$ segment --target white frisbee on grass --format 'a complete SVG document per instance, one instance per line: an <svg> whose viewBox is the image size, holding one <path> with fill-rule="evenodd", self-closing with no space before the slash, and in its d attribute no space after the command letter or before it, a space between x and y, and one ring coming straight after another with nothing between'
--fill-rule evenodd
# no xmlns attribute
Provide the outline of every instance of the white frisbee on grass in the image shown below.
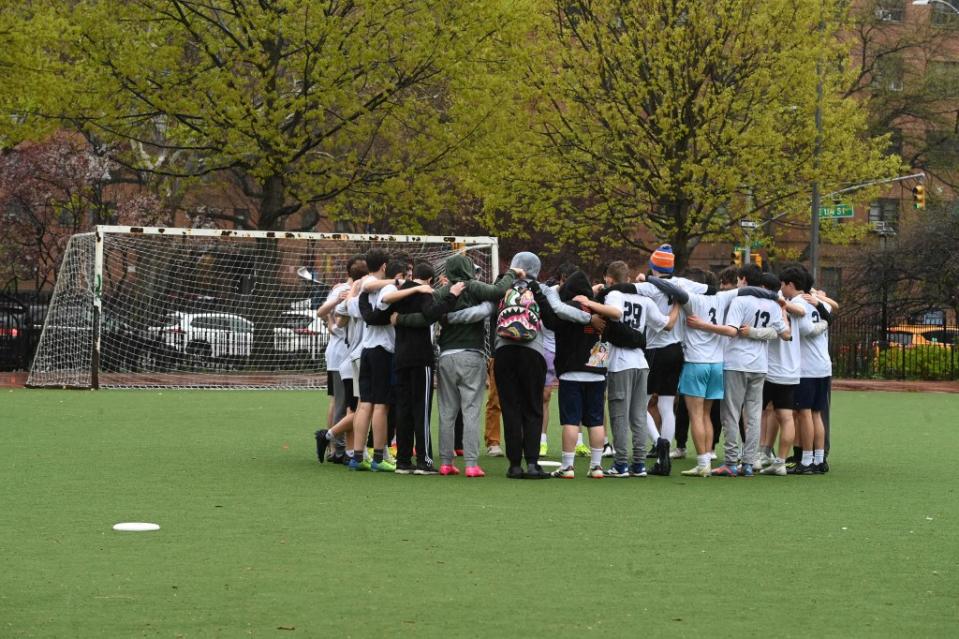
<svg viewBox="0 0 959 639"><path fill-rule="evenodd" d="M155 531L160 529L159 525L155 523L139 522L122 522L114 525L112 529L116 531L133 532Z"/></svg>
<svg viewBox="0 0 959 639"><path fill-rule="evenodd" d="M540 466L545 468L548 467L553 468L557 468L561 466L561 462L557 461L545 461L541 460L537 462Z"/></svg>

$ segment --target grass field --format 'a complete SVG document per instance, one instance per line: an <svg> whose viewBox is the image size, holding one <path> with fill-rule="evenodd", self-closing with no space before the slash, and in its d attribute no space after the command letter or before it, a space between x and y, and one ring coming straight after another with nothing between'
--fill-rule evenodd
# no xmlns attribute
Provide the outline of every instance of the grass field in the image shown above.
<svg viewBox="0 0 959 639"><path fill-rule="evenodd" d="M959 447L959 395L836 392L833 401L832 472L826 476L736 479L651 478L530 482L505 480L505 461L482 459L489 476L483 480L356 473L315 462L313 432L325 411L325 394L300 392L90 392L3 390L0 534L0 637L452 637L687 636L955 636L959 629L959 483L954 453ZM159 533L119 533L110 529L118 521L157 521Z"/></svg>

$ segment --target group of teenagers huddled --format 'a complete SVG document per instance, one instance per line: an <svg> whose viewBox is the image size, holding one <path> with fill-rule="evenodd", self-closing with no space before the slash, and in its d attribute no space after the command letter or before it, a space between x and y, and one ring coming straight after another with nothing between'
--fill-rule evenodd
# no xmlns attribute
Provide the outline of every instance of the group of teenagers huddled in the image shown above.
<svg viewBox="0 0 959 639"><path fill-rule="evenodd" d="M686 457L685 443L671 450L678 414L696 449L696 465L681 472L688 476L812 475L828 472L828 408L831 374L827 329L838 304L813 286L811 274L801 265L787 266L777 276L750 265L715 274L694 267L676 276L671 246L662 244L651 256L647 271L634 274L623 260L608 263L601 282L594 283L584 271L565 264L551 281L539 282L541 260L532 252L517 252L506 271L491 283L480 281L481 270L464 254L452 255L437 267L377 248L348 259L346 280L334 287L317 313L329 323L330 338L326 353L330 404L329 427L316 431L317 456L355 470L413 475L461 475L455 458L463 456L465 477L485 477L480 462L480 419L487 402L486 455L500 456L498 405L510 479L575 478L577 454L589 457L588 478L622 478L672 474L672 460ZM550 392L558 385L558 409L563 432L560 467L549 473L538 463L545 454ZM435 459L430 429L434 389L438 397L439 459ZM724 437L723 459L713 466L720 427ZM612 441L606 435L606 407ZM656 459L647 472L646 458ZM603 456L613 457L604 469Z"/></svg>

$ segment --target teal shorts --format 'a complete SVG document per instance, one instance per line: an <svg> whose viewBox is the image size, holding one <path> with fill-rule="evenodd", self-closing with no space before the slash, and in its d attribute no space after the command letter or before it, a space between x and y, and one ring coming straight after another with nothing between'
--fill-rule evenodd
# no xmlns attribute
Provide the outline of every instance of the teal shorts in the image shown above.
<svg viewBox="0 0 959 639"><path fill-rule="evenodd" d="M724 394L723 363L699 363L685 362L679 380L679 393L686 396L699 397L710 400L722 399Z"/></svg>

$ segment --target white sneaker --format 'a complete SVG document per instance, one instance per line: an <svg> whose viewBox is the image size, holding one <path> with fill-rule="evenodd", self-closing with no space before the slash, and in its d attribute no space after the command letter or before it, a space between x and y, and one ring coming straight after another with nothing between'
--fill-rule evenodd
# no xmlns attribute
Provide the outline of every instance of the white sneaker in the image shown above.
<svg viewBox="0 0 959 639"><path fill-rule="evenodd" d="M501 447L498 445L492 445L487 448L487 455L491 457L502 457L504 454Z"/></svg>
<svg viewBox="0 0 959 639"><path fill-rule="evenodd" d="M775 459L772 463L761 470L759 474L766 475L786 476L787 472L784 461L780 459Z"/></svg>
<svg viewBox="0 0 959 639"><path fill-rule="evenodd" d="M686 459L686 449L677 447L669 454L672 459Z"/></svg>
<svg viewBox="0 0 959 639"><path fill-rule="evenodd" d="M760 455L758 465L761 467L765 467L770 465L774 463L774 457L769 454L763 451Z"/></svg>
<svg viewBox="0 0 959 639"><path fill-rule="evenodd" d="M609 458L613 457L615 453L614 449L610 443L604 444L602 458Z"/></svg>
<svg viewBox="0 0 959 639"><path fill-rule="evenodd" d="M717 458L715 451L709 452L710 460L716 460Z"/></svg>

